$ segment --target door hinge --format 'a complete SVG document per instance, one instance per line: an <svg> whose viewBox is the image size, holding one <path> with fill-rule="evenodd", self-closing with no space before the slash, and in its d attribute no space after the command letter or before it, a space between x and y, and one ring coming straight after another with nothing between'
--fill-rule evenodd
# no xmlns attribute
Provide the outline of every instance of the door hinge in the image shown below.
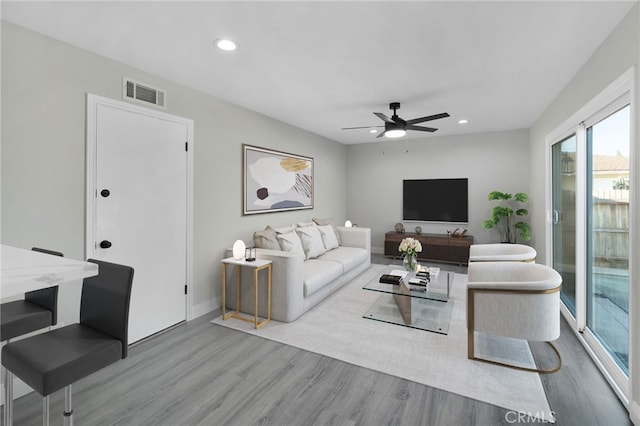
<svg viewBox="0 0 640 426"><path fill-rule="evenodd" d="M186 296L187 292L187 288L188 288L186 284L185 283L184 289L184 293Z"/></svg>
<svg viewBox="0 0 640 426"><path fill-rule="evenodd" d="M189 152L188 151L188 141L186 141L185 144L185 151Z"/></svg>

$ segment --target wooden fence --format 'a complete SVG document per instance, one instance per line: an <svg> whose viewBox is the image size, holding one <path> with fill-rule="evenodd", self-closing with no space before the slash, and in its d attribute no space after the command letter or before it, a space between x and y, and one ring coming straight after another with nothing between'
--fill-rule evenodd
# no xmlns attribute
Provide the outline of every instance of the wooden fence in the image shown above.
<svg viewBox="0 0 640 426"><path fill-rule="evenodd" d="M594 266L612 268L628 269L629 263L629 202L598 198L594 198L593 212L592 217Z"/></svg>
<svg viewBox="0 0 640 426"><path fill-rule="evenodd" d="M598 267L622 269L628 269L629 263L629 212L628 191L607 191L608 195L594 190L592 218L593 233L592 237L593 249L593 266ZM565 227L570 224L575 226L575 193L571 191L563 192L562 219L565 223ZM562 241L565 261L571 261L575 248L575 231L572 226L565 228L565 235ZM614 195L616 199L597 197L605 195L609 196Z"/></svg>

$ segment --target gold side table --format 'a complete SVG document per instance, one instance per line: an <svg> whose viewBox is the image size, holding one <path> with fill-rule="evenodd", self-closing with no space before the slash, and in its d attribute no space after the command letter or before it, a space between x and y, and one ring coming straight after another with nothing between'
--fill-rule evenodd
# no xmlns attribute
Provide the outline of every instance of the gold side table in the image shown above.
<svg viewBox="0 0 640 426"><path fill-rule="evenodd" d="M232 257L222 260L222 319L225 320L229 318L233 318L253 323L256 329L260 328L270 321L271 316L272 260L259 259L249 262L243 259L239 260ZM240 293L241 273L241 268L245 267L253 269L254 297L254 317L247 317L240 313L241 291ZM227 265L235 265L236 269L236 310L226 314L226 271ZM267 275L268 290L267 305L267 318L259 323L258 310L258 272L266 269Z"/></svg>

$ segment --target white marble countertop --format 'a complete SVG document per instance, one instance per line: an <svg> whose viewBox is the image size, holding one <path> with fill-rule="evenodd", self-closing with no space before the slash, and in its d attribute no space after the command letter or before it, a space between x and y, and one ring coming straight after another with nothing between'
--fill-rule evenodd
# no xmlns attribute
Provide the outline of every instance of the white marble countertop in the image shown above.
<svg viewBox="0 0 640 426"><path fill-rule="evenodd" d="M98 265L93 263L55 256L20 248L5 245L1 245L1 277L0 298L6 298L34 290L62 284L68 281L79 280L86 277L98 275Z"/></svg>

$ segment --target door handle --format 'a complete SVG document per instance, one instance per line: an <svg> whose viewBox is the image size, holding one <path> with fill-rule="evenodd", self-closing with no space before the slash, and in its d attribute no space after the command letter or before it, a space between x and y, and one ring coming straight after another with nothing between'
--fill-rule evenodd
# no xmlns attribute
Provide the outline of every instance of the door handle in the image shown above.
<svg viewBox="0 0 640 426"><path fill-rule="evenodd" d="M104 240L100 242L99 246L104 249L107 249L111 247L112 245L112 243L111 242L107 240Z"/></svg>

